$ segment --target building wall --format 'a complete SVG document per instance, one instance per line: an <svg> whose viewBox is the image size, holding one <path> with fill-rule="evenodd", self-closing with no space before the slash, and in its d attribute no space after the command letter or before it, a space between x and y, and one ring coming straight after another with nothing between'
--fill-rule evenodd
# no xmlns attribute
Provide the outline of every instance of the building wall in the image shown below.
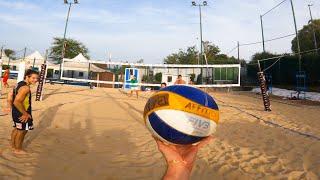
<svg viewBox="0 0 320 180"><path fill-rule="evenodd" d="M82 71L68 70L64 70L63 73L63 77L69 78L84 79L89 79L88 76L88 72Z"/></svg>
<svg viewBox="0 0 320 180"><path fill-rule="evenodd" d="M184 76L190 76L190 74L195 74L196 76L200 74L201 73L201 69L199 68L167 68L169 69L161 68L154 68L154 74L160 73L165 74L169 74L175 76L181 75Z"/></svg>
<svg viewBox="0 0 320 180"><path fill-rule="evenodd" d="M100 73L92 73L91 78L93 80L107 81L111 82L115 82L115 75L113 73L109 72L104 72ZM101 84L93 83L94 86L99 87L110 88L114 88L114 85L112 84Z"/></svg>

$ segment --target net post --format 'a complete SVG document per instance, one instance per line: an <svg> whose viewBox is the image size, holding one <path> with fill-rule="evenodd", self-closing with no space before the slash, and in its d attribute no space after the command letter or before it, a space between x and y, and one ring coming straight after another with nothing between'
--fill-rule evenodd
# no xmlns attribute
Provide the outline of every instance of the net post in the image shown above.
<svg viewBox="0 0 320 180"><path fill-rule="evenodd" d="M48 50L46 50L46 52L44 62L41 66L41 70L40 74L39 83L37 88L36 97L36 101L42 101L43 97L43 87L45 83L47 74L47 64Z"/></svg>
<svg viewBox="0 0 320 180"><path fill-rule="evenodd" d="M270 113L271 109L270 100L268 93L267 94L266 80L263 72L259 71L261 72L258 72L258 76L261 92L263 100L263 104L264 104L265 111L269 111Z"/></svg>
<svg viewBox="0 0 320 180"><path fill-rule="evenodd" d="M238 71L238 85L240 88L241 84L241 66L240 64L239 64L238 68L239 66Z"/></svg>
<svg viewBox="0 0 320 180"><path fill-rule="evenodd" d="M60 74L60 79L62 79L63 78L64 66L65 59L63 57L60 70L61 71Z"/></svg>
<svg viewBox="0 0 320 180"><path fill-rule="evenodd" d="M41 66L41 70L40 74L39 83L37 88L36 97L36 101L42 101L43 89L43 88L45 81L46 77L44 76L46 76L46 72L47 66L46 64L42 64Z"/></svg>

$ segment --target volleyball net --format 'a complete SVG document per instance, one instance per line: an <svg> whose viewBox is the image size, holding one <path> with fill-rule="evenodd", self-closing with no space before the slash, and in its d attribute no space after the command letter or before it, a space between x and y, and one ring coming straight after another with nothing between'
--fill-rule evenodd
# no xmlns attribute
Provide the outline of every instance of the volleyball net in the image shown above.
<svg viewBox="0 0 320 180"><path fill-rule="evenodd" d="M62 66L61 80L73 82L93 84L93 86L102 87L106 87L121 88L125 86L126 82L129 84L133 77L137 80L137 84L139 87L152 88L161 86L161 83L165 83L168 85L174 85L179 75L186 84L193 85L197 87L240 87L240 74L241 68L240 64L216 65L192 65L170 64L151 64L129 63L98 61L92 61L76 62L70 59L63 59Z"/></svg>

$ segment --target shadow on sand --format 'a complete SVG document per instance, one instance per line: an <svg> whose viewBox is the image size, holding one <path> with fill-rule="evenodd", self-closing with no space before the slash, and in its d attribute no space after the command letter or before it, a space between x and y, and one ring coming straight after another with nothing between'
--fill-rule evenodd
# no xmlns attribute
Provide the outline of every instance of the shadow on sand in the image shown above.
<svg viewBox="0 0 320 180"><path fill-rule="evenodd" d="M63 107L63 104L60 104L49 108L41 114L41 115L38 120L39 120L39 124L38 125L33 132L28 134L25 141L25 146L28 147L32 141L40 135L43 131L51 126L57 112L62 105Z"/></svg>
<svg viewBox="0 0 320 180"><path fill-rule="evenodd" d="M108 128L108 130L101 130L101 128L96 129L96 124L93 124L94 118L94 114L88 106L87 110L89 111L84 121L78 121L78 115L64 116L69 117L63 120L69 123L69 129L59 128L51 128L44 131L39 130L34 136L39 136L40 132L43 139L48 140L37 145L35 149L39 154L37 161L37 167L32 178L37 180L50 179L137 179L160 179L163 172L158 170L154 174L142 173L155 167L149 166L148 168L138 167L134 164L136 158L140 155L137 149L137 145L129 140L130 133L120 128ZM52 125L52 116L50 119L41 124L39 129ZM48 111L55 111L59 107L54 107Z"/></svg>
<svg viewBox="0 0 320 180"><path fill-rule="evenodd" d="M68 94L72 93L81 92L88 91L88 89L83 89L71 91L68 91L58 92L62 89L58 88L60 89L56 89L51 92L48 94L44 94L43 99L44 100L45 100L51 96L53 95L64 94Z"/></svg>

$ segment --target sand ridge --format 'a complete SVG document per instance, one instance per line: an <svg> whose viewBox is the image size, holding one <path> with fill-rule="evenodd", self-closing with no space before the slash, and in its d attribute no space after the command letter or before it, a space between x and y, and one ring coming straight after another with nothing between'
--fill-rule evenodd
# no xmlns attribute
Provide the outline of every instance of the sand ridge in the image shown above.
<svg viewBox="0 0 320 180"><path fill-rule="evenodd" d="M145 93L137 101L135 97L129 98L121 91L114 89L97 89L91 90L84 87L78 87L58 85L46 85L44 102L33 102L35 123L36 129L28 134L26 141L26 147L30 151L30 155L22 157L15 157L8 148L8 141L11 129L11 119L9 115L0 118L0 179L133 179L161 179L166 167L163 157L158 151L155 143L145 126L142 117L142 112L147 99L152 93ZM273 112L269 113L263 111L262 103L257 95L240 93L218 93L213 94L219 105L221 113L221 120L215 135L215 141L200 151L193 174L191 179L320 179L320 141L295 132L311 134L316 137L320 137L320 125L316 122L320 106L299 106L276 102L272 103ZM282 127L277 127L263 121L274 123Z"/></svg>

